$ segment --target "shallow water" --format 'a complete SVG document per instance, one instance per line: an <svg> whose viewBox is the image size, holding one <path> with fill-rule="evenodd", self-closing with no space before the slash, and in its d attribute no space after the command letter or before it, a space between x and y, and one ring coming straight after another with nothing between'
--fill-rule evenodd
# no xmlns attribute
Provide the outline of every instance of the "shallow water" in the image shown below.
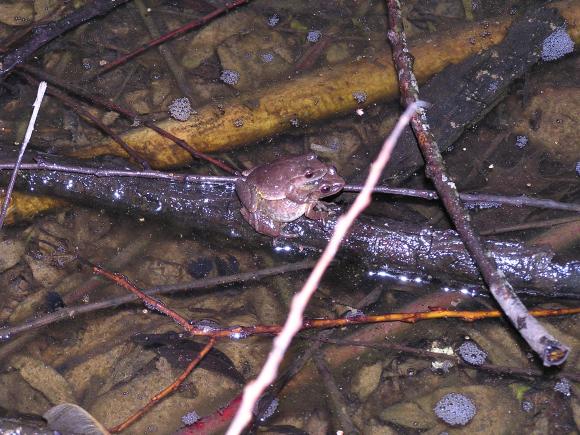
<svg viewBox="0 0 580 435"><path fill-rule="evenodd" d="M305 245L255 238L248 226L244 237L228 237L223 228L194 231L160 212L157 219L126 207L115 209L114 191L106 210L76 203L6 229L0 259L0 325L13 329L0 329L0 417L37 420L51 407L62 402L78 403L107 427L116 426L174 380L207 340L188 337L176 323L139 302L70 314L53 322L59 309L83 306L128 294L125 290L94 276L84 260L124 274L143 289L266 269L317 257L318 252ZM282 370L298 370L275 395L280 406L260 424L266 433L329 433L338 431L380 434L401 433L516 433L578 430L578 330L575 316L541 320L551 332L573 349L564 368L545 370L506 321L493 319L469 323L457 319L351 325L321 336L319 331L306 331L296 340ZM251 106L252 96L279 85L337 70L355 60L377 65L387 47L383 2L337 1L272 3L256 1L166 45L174 61L154 48L131 62L83 86L131 108L149 119L168 118L171 101L188 96L193 110L210 107L224 114L237 96ZM509 92L455 142L444 158L459 190L579 202L577 126L577 56L572 55L551 63L540 63L510 85ZM424 269L404 271L390 264L370 266L350 252L329 269L306 313L308 318L336 318L347 315L421 311L439 307L479 310L496 308L479 281L450 281ZM283 155L314 151L335 165L348 182L359 182L400 110L396 99L374 98L370 91L359 88L338 115L317 122L304 114L289 114L289 128L241 148L214 155L237 168L248 168ZM223 339L177 390L123 433L173 433L191 421L186 415L214 416L241 392L242 380L255 378L270 348L271 335ZM305 270L155 296L189 321L222 328L283 323L291 298L307 277ZM130 4L51 43L39 56L41 68L74 83L150 37L136 5ZM575 214L522 207L491 207L483 201L471 213L477 230L497 233L496 238L552 247L563 265L578 259L578 220L560 221ZM410 41L425 41L437 35L451 34L462 26L475 26L483 40L488 27L471 22L522 14L525 7L518 3L489 3L442 2L406 2L403 12ZM44 103L32 147L57 154L89 147L102 139L101 133L51 98ZM442 229L450 227L445 214L436 203L377 195L367 214ZM32 91L13 75L2 93L3 146L17 142ZM207 2L151 2L148 16L162 33L212 10ZM530 307L577 306L575 288L556 287L553 292L528 294L523 301ZM409 187L429 187L419 166L401 165L407 176L389 179ZM485 359L484 367L461 363L458 348ZM98 116L119 132L131 124L104 112ZM221 173L198 161L186 169L198 173ZM299 356L310 351L317 356L298 371ZM0 38L12 34L17 27L0 25ZM333 199L343 205L353 200L350 193ZM225 424L216 424L217 433L225 431ZM172 331L183 336L157 335ZM227 211L236 216L237 205Z"/></svg>

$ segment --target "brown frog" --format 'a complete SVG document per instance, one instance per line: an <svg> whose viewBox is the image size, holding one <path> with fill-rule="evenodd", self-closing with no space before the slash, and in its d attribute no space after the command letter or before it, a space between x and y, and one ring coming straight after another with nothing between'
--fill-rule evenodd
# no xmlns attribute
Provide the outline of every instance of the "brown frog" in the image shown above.
<svg viewBox="0 0 580 435"><path fill-rule="evenodd" d="M282 236L292 236L282 231L285 224L297 219L303 215L311 219L324 219L329 213L322 204L317 201L321 198L330 196L340 191L345 183L344 179L338 175L335 168L320 161L315 154L307 154L302 156L285 157L272 162L243 172L244 178L240 178L236 183L236 191L243 206L241 212L246 221L258 232L275 237Z"/></svg>

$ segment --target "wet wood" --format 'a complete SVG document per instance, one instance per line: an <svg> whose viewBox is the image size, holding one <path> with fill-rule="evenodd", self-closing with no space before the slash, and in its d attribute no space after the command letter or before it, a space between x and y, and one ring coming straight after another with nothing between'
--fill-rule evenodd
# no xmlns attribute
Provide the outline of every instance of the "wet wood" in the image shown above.
<svg viewBox="0 0 580 435"><path fill-rule="evenodd" d="M93 207L103 207L132 214L139 217L150 217L168 222L199 235L211 235L213 241L233 242L241 240L251 245L272 245L272 239L258 234L244 221L239 211L240 207L233 185L181 184L158 180L123 178L101 178L90 176L43 171L30 171L20 173L18 185L25 190L54 195L86 204ZM441 279L468 282L479 282L479 274L456 232L451 230L440 230L381 217L364 216L359 219L342 248L342 253L362 258L369 267L391 273L420 273ZM488 240L485 245L493 252L496 262L514 286L547 291L560 290L578 291L580 287L580 262L557 263L551 250L529 247L520 242ZM302 218L287 225L288 231L297 235L296 239L279 239L277 243L297 252L304 247L320 249L325 246L333 230L335 217L324 223ZM340 215L345 209L333 205L336 215Z"/></svg>

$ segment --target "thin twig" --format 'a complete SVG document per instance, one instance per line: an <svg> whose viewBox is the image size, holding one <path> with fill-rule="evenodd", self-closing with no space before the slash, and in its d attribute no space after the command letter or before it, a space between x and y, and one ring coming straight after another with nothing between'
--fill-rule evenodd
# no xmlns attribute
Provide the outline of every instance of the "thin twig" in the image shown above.
<svg viewBox="0 0 580 435"><path fill-rule="evenodd" d="M519 207L525 206L530 207L570 211L580 212L580 204L561 202L547 199L533 198L524 195L518 196L510 196L481 193L467 193L461 192L459 195L460 199L466 202L478 204L479 203L492 206L497 205L509 205ZM373 193L378 193L398 195L420 198L430 200L438 200L439 196L436 191L430 190L420 189L400 188L384 186L377 186L373 189ZM343 190L353 192L360 191L360 186L354 185L345 185Z"/></svg>
<svg viewBox="0 0 580 435"><path fill-rule="evenodd" d="M410 121L426 163L426 175L432 181L466 248L471 255L490 291L509 319L529 345L540 357L545 366L561 365L566 359L570 349L555 338L535 319L529 313L503 274L497 267L493 258L486 252L480 239L470 222L470 216L463 206L454 182L448 174L441 154L429 127L426 111L421 106ZM397 69L402 102L406 107L419 100L419 91L417 81L413 71L413 58L408 49L401 13L401 6L398 0L387 0L388 16L388 37L391 44L394 63Z"/></svg>
<svg viewBox="0 0 580 435"><path fill-rule="evenodd" d="M251 0L236 0L230 3L226 3L223 7L218 8L201 18L195 19L181 27L165 34L154 40L150 41L146 44L128 54L118 58L90 76L83 78L82 82L87 82L108 72L131 59L141 54L151 48L158 46L163 43L181 36L193 29L199 28L208 23L217 17L248 3Z"/></svg>
<svg viewBox="0 0 580 435"><path fill-rule="evenodd" d="M191 174L180 174L151 170L138 171L136 170L126 170L104 169L100 168L58 164L44 161L41 154L34 156L38 163L24 164L20 166L20 170L42 170L59 172L76 173L88 175L92 175L96 177L128 177L137 178L160 179L180 183L200 183L223 184L234 184L239 177L233 176L210 176ZM13 163L8 164L0 164L0 170L11 169L15 168Z"/></svg>
<svg viewBox="0 0 580 435"><path fill-rule="evenodd" d="M0 214L0 229L2 228L6 215L7 214L12 192L15 184L17 174L22 161L23 155L30 140L39 111L47 86L47 82L41 82L38 87L37 94L35 101L33 104L33 111L21 146L19 152L8 187L6 191L4 200Z"/></svg>
<svg viewBox="0 0 580 435"><path fill-rule="evenodd" d="M80 116L90 121L99 129L109 136L122 147L129 156L132 159L145 169L150 169L149 163L135 151L117 134L94 115L72 99L56 88L48 88L47 93L54 97L77 113ZM38 81L33 78L30 74L17 70L17 73L23 76L29 83L33 84Z"/></svg>
<svg viewBox="0 0 580 435"><path fill-rule="evenodd" d="M203 279L184 283L154 287L143 291L147 295L152 296L196 289L205 289L240 282L256 281L271 276L313 268L315 262L308 260L244 273ZM0 329L0 338L6 339L20 333L39 328L83 314L118 306L138 300L138 296L131 294L89 304L66 307L52 313L26 321L18 325L2 327Z"/></svg>
<svg viewBox="0 0 580 435"><path fill-rule="evenodd" d="M416 103L409 106L397 123L391 134L385 142L376 160L371 166L368 177L362 190L346 214L340 217L337 221L331 238L311 274L299 293L294 296L292 300L291 309L283 329L274 340L273 347L257 379L249 383L244 389L244 395L239 409L227 432L227 435L239 435L251 420L254 407L262 393L276 377L279 366L293 338L302 326L304 311L311 297L314 293L325 271L337 252L339 247L355 220L370 203L372 198L372 188L376 185L396 143L398 138L417 107Z"/></svg>
<svg viewBox="0 0 580 435"><path fill-rule="evenodd" d="M165 62L182 94L183 94L191 100L193 100L193 95L191 91L191 88L185 77L184 69L177 61L169 47L164 45L159 45L158 50ZM160 36L160 32L155 22L148 11L143 0L136 0L135 4L144 23L149 33L150 37L158 39Z"/></svg>
<svg viewBox="0 0 580 435"><path fill-rule="evenodd" d="M381 343L366 341L357 341L345 339L320 338L304 338L310 340L316 340L340 346L351 346L364 347L373 349L386 350L408 354L425 359L440 359L452 361L457 364L465 368L471 368L480 371L490 372L495 374L530 378L541 378L545 379L546 375L545 371L532 368L528 368L508 366L503 366L485 363L480 365L473 365L466 362L458 356L444 354L395 343ZM580 382L580 372L571 370L558 372L557 378L567 378L576 382Z"/></svg>
<svg viewBox="0 0 580 435"><path fill-rule="evenodd" d="M215 338L211 338L208 342L195 358L190 362L186 368L175 381L151 398L148 403L120 424L110 429L109 432L114 433L120 432L127 428L142 417L145 413L163 399L179 388L179 387L194 369L214 346L216 341Z"/></svg>
<svg viewBox="0 0 580 435"><path fill-rule="evenodd" d="M500 227L482 231L480 231L480 235L485 236L501 234L509 232L524 231L524 230L544 228L551 227L568 223L580 221L577 217L566 217L564 218L557 218L548 220L532 222L509 226L504 227Z"/></svg>
<svg viewBox="0 0 580 435"><path fill-rule="evenodd" d="M162 179L174 182L186 183L234 184L239 177L233 176L212 176L189 174L178 174L160 171L148 170L143 171L106 169L45 162L40 155L36 159L38 163L21 164L20 170L42 170L73 173L77 173L99 177L126 177L156 179ZM509 196L472 193L459 193L461 199L467 202L503 205L521 206L558 210L580 212L580 204L561 202L547 199L533 198L525 196ZM376 186L372 189L374 194L387 194L412 197L430 200L435 200L439 199L437 192L432 190L403 188L384 186ZM347 192L360 192L363 187L359 185L345 185L343 190ZM0 170L13 169L15 165L0 163Z"/></svg>
<svg viewBox="0 0 580 435"><path fill-rule="evenodd" d="M73 85L56 78L37 68L32 67L28 65L20 65L20 68L48 82L85 99L92 103L108 110L116 112L133 122L137 122L140 117L136 112L118 105L104 98L93 95L81 87ZM195 158L206 161L223 170L231 174L239 172L220 160L198 151L183 140L157 126L154 122L144 120L143 124L160 135L172 141L188 152Z"/></svg>

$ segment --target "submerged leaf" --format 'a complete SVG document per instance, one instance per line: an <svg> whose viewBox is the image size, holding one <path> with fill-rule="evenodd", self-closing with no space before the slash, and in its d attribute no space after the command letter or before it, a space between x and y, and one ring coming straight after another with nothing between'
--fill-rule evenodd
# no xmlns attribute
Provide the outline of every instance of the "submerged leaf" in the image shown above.
<svg viewBox="0 0 580 435"><path fill-rule="evenodd" d="M63 403L48 410L43 416L47 421L50 428L61 433L73 435L77 434L81 435L109 435L109 431L84 409L77 405L68 403Z"/></svg>

